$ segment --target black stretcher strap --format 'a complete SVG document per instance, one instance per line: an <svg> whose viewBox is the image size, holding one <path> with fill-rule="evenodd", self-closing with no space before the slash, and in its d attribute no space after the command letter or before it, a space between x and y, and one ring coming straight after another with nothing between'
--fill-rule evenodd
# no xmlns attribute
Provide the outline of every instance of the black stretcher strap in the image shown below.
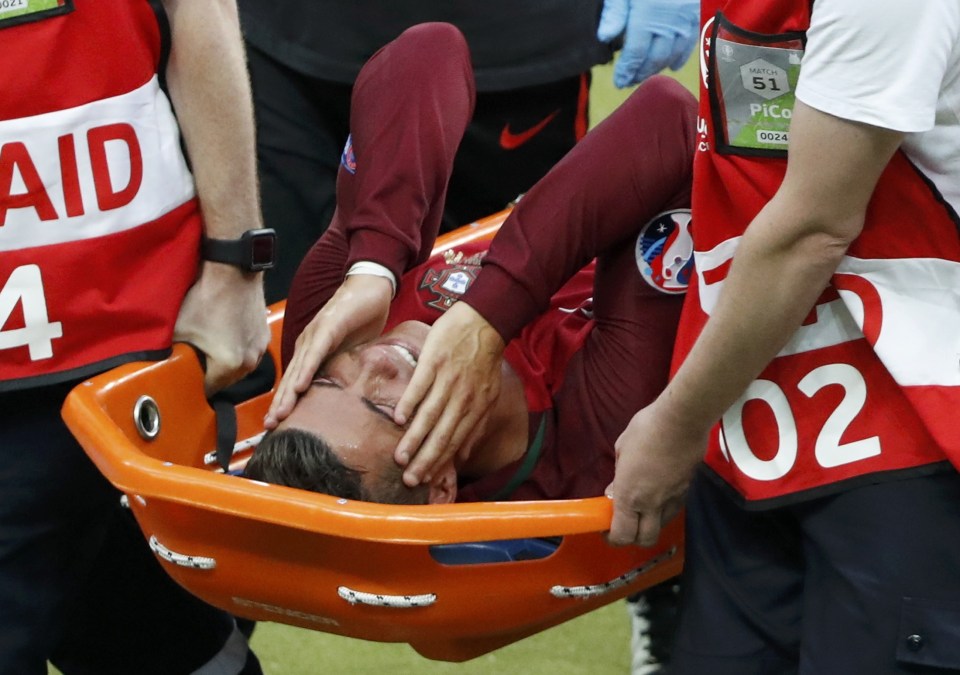
<svg viewBox="0 0 960 675"><path fill-rule="evenodd" d="M235 406L256 396L268 392L272 389L276 376L276 367L269 353L261 361L257 368L242 380L210 397L208 401L215 414L216 426L216 456L218 464L224 471L228 471L237 439L238 426ZM202 367L206 368L205 355L197 351Z"/></svg>

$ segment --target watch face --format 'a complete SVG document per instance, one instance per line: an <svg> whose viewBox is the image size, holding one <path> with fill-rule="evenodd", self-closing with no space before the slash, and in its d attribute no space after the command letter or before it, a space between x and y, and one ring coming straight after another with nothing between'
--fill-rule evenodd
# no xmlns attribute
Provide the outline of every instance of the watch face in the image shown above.
<svg viewBox="0 0 960 675"><path fill-rule="evenodd" d="M269 234L257 236L252 238L251 256L251 263L254 268L258 268L272 265L274 261L275 247L275 234Z"/></svg>

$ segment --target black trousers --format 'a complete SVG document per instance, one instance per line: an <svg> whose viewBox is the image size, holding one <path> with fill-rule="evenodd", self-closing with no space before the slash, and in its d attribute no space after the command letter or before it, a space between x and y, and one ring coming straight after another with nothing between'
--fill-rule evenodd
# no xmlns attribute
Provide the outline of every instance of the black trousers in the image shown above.
<svg viewBox="0 0 960 675"><path fill-rule="evenodd" d="M960 670L960 475L948 467L944 472L854 488L838 494L764 511L745 511L706 474L696 476L688 498L685 566L679 628L669 673L727 675L798 673L806 675L880 675L888 673L939 673Z"/></svg>
<svg viewBox="0 0 960 675"><path fill-rule="evenodd" d="M49 659L66 675L189 674L217 655L235 632L233 617L198 600L173 581L161 568L129 511L121 507L118 493L102 476L60 420L59 408L71 384L0 395L0 673L45 675ZM247 663L243 673L260 673L256 658L241 644Z"/></svg>

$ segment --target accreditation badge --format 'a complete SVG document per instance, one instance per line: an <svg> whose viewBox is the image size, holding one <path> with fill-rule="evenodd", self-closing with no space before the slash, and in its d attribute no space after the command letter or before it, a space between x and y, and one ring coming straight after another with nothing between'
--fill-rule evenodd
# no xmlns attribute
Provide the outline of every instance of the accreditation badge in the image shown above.
<svg viewBox="0 0 960 675"><path fill-rule="evenodd" d="M73 10L73 0L0 0L0 29L67 13Z"/></svg>
<svg viewBox="0 0 960 675"><path fill-rule="evenodd" d="M729 22L721 13L714 22L709 68L712 78L709 90L718 152L732 154L759 155L785 155L789 139L789 131L795 103L795 93L805 41L805 34L800 32L766 35L744 30Z"/></svg>

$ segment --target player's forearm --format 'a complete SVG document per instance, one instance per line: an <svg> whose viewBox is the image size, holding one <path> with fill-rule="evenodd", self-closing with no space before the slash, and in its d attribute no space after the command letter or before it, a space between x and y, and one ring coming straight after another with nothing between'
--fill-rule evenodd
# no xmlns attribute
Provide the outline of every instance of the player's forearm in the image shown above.
<svg viewBox="0 0 960 675"><path fill-rule="evenodd" d="M259 227L261 222L257 187L252 102L235 0L163 0L170 20L172 45L167 73L170 94L185 141L196 183L207 235L214 238L235 238L245 231Z"/></svg>
<svg viewBox="0 0 960 675"><path fill-rule="evenodd" d="M455 156L473 112L475 96L468 51L462 35L453 28L432 24L414 27L376 53L366 62L353 86L350 115L352 169L342 170L337 185L337 204L349 244L348 266L360 261L373 261L389 269L398 280L407 271L428 258L441 225L444 200Z"/></svg>

